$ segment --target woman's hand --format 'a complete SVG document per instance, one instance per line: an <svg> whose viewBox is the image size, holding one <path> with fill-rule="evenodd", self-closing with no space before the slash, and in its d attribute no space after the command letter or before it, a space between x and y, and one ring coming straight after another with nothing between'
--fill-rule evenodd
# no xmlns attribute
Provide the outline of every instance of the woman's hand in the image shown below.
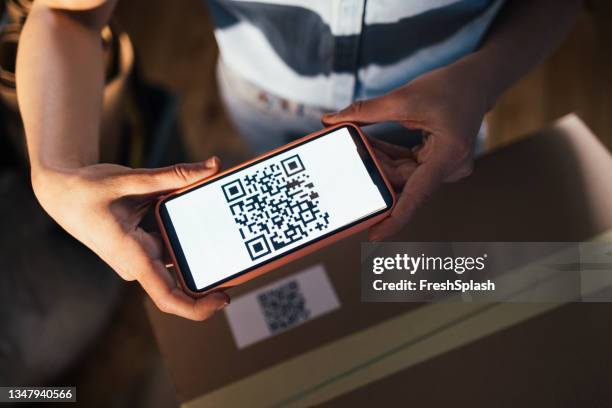
<svg viewBox="0 0 612 408"><path fill-rule="evenodd" d="M229 303L229 298L225 293L217 292L196 300L190 297L183 292L165 266L162 241L155 235L145 231L138 225L151 204L161 195L215 174L219 167L219 160L214 157L203 163L183 164L157 169L136 169L110 164L98 164L75 169L50 169L34 172L32 178L33 187L38 200L47 212L68 232L91 249L106 262L125 280L137 280L155 303L160 310L194 320L204 320Z"/></svg>
<svg viewBox="0 0 612 408"><path fill-rule="evenodd" d="M461 64L455 64L422 75L406 85L378 98L356 102L340 112L323 116L324 124L331 125L343 122L354 122L362 124L369 124L387 121L395 121L407 128L422 130L424 137L422 144L411 150L406 148L374 140L372 143L390 181L401 193L394 209L389 217L370 229L370 239L379 240L397 232L410 220L416 209L432 195L441 183L457 181L471 174L473 167L473 154L475 139L489 105L472 71Z"/></svg>

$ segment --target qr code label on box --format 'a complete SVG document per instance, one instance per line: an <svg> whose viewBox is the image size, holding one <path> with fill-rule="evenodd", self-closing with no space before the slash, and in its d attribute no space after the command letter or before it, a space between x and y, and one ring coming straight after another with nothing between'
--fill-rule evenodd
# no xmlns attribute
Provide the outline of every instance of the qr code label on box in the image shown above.
<svg viewBox="0 0 612 408"><path fill-rule="evenodd" d="M237 347L241 349L268 338L294 330L340 307L339 299L322 264L317 264L232 299L231 304L224 309L228 322Z"/></svg>
<svg viewBox="0 0 612 408"><path fill-rule="evenodd" d="M271 333L276 333L290 328L306 320L310 317L311 312L306 306L306 301L304 296L300 289L298 281L293 280L258 295L258 301L262 310L267 325Z"/></svg>
<svg viewBox="0 0 612 408"><path fill-rule="evenodd" d="M316 231L322 231L329 227L330 221L329 213L319 208L319 196L309 174L306 170L299 155L294 155L231 181L221 186L233 217L251 260L255 260L280 250L288 245L303 240Z"/></svg>

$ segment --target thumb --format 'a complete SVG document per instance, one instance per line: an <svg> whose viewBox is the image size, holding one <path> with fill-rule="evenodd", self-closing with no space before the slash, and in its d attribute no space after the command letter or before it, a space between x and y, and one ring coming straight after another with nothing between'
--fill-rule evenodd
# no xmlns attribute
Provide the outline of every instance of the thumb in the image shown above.
<svg viewBox="0 0 612 408"><path fill-rule="evenodd" d="M132 176L133 182L131 186L131 194L145 194L165 192L179 189L204 179L213 175L218 172L220 164L219 158L213 156L204 162L178 164L162 168L137 170L137 173Z"/></svg>
<svg viewBox="0 0 612 408"><path fill-rule="evenodd" d="M396 114L398 106L396 98L391 94L387 94L373 99L356 101L341 111L322 115L322 121L324 125L332 125L344 122L353 122L359 124L369 124L399 119Z"/></svg>

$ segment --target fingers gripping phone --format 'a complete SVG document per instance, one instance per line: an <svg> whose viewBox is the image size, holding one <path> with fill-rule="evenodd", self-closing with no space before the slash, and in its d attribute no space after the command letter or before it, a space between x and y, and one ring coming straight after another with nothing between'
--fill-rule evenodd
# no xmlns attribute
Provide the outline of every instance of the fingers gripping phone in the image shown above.
<svg viewBox="0 0 612 408"><path fill-rule="evenodd" d="M170 253L180 282L186 292L193 296L200 296L211 291L237 285L278 267L324 246L362 230L378 222L388 215L395 203L396 198L375 157L367 140L358 127L351 124L341 124L304 137L248 162L161 198L157 203L156 214L165 243Z"/></svg>

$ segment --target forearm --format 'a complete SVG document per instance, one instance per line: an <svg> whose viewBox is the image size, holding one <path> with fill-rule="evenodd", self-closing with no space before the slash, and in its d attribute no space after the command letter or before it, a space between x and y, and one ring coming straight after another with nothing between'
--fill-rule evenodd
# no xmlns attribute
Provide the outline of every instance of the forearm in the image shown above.
<svg viewBox="0 0 612 408"><path fill-rule="evenodd" d="M78 167L97 162L99 153L99 134L104 80L100 31L106 11L106 5L92 11L70 12L50 9L37 1L28 18L21 35L17 59L17 87L19 104L24 123L33 176L50 169Z"/></svg>
<svg viewBox="0 0 612 408"><path fill-rule="evenodd" d="M479 50L457 62L467 67L466 72L471 72L476 83L483 88L485 102L487 109L492 108L499 96L515 82L535 66L540 63L560 45L571 29L581 8L581 0L538 0L534 1L520 0L507 0L492 28Z"/></svg>

